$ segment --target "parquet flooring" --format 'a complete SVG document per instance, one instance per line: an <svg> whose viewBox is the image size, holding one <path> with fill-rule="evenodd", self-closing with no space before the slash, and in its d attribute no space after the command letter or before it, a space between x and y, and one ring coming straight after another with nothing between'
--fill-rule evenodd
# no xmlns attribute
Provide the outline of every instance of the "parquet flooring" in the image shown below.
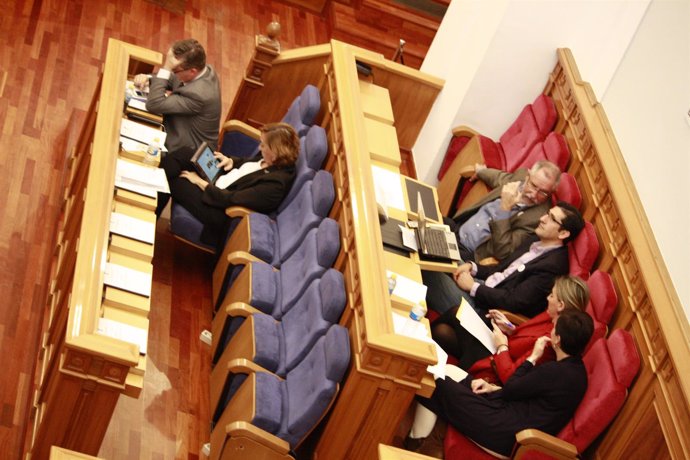
<svg viewBox="0 0 690 460"><path fill-rule="evenodd" d="M66 151L91 100L105 55L108 39L112 37L152 49L163 50L175 39L192 36L204 43L211 63L222 77L223 114L227 112L252 50L254 37L273 19L283 24L282 46L286 49L327 42L331 34L328 20L284 3L265 0L186 0L182 16L144 0L0 0L0 171L0 328L0 342L3 369L0 373L0 458L20 459L30 406L30 389L48 283L47 275L60 204ZM174 240L167 231L164 218L158 224L148 361L144 391L139 399L121 398L99 454L106 459L143 459L198 458L200 445L209 438L208 380L209 366L209 350L198 339L199 331L210 326L210 257Z"/></svg>

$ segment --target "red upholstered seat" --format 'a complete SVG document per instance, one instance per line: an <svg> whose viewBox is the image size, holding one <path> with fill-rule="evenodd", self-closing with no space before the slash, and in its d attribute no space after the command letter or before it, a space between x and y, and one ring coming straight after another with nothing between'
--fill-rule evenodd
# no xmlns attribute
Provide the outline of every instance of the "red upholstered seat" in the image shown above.
<svg viewBox="0 0 690 460"><path fill-rule="evenodd" d="M561 171L565 170L570 158L570 154L566 139L562 134L554 132L550 132L543 141L536 143L522 159L516 158L507 159L507 169L511 171L521 168L530 168L537 162L541 160L549 160L558 166Z"/></svg>
<svg viewBox="0 0 690 460"><path fill-rule="evenodd" d="M591 269L599 254L599 244L594 227L590 222L586 222L584 229L580 233L575 240L569 243L569 250L570 274L581 277L582 279L587 280Z"/></svg>
<svg viewBox="0 0 690 460"><path fill-rule="evenodd" d="M490 167L510 171L514 171L530 150L538 142L544 140L557 121L558 115L553 101L549 96L542 94L537 97L533 103L525 106L515 120L503 134L497 142L485 136L478 135L485 164ZM455 136L451 139L438 175L439 180L443 178L446 171L470 139L471 135Z"/></svg>
<svg viewBox="0 0 690 460"><path fill-rule="evenodd" d="M581 454L610 423L622 407L627 395L627 391L639 369L640 359L632 335L626 331L620 329L613 332L608 339L599 339L585 354L583 359L588 375L588 388L573 417L557 436L561 440L571 443ZM444 439L445 460L474 460L495 458L480 448L450 426ZM552 457L536 452L527 452L520 459L547 459ZM517 445L514 454L523 448ZM544 445L548 445L548 437Z"/></svg>
<svg viewBox="0 0 690 460"><path fill-rule="evenodd" d="M552 196L554 205L559 201L564 201L578 208L579 208L582 202L582 196L577 183L574 177L568 173L563 172L561 175L558 187Z"/></svg>

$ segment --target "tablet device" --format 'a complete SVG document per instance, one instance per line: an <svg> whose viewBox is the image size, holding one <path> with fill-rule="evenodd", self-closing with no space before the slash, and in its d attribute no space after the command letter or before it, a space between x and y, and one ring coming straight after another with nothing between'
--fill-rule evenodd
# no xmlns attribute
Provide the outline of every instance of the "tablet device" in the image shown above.
<svg viewBox="0 0 690 460"><path fill-rule="evenodd" d="M200 176L209 183L213 184L220 175L221 170L218 166L219 160L215 158L213 150L204 141L196 151L191 160L195 168Z"/></svg>

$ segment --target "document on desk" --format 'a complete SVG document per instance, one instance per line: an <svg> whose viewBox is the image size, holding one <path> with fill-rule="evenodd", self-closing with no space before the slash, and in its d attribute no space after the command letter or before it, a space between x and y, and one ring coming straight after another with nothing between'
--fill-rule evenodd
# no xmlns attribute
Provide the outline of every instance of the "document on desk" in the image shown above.
<svg viewBox="0 0 690 460"><path fill-rule="evenodd" d="M405 211L406 209L400 174L394 172L378 166L373 165L371 166L375 189L375 193L377 202L386 208L393 208Z"/></svg>
<svg viewBox="0 0 690 460"><path fill-rule="evenodd" d="M116 168L115 186L129 190L147 196L156 197L157 192L170 193L169 187L164 169L141 165L118 158Z"/></svg>
<svg viewBox="0 0 690 460"><path fill-rule="evenodd" d="M122 213L112 212L110 222L110 232L114 233L150 244L154 244L155 232L155 223L132 217Z"/></svg>
<svg viewBox="0 0 690 460"><path fill-rule="evenodd" d="M145 355L147 351L148 330L137 327L121 322L106 318L99 318L96 332L97 334L114 338L137 345L141 355Z"/></svg>
<svg viewBox="0 0 690 460"><path fill-rule="evenodd" d="M428 365L427 370L437 378L445 379L445 366L447 362L448 354L428 335L428 331L423 323L419 321L415 321L410 318L393 311L392 313L395 333L433 344L435 345L438 362L434 365Z"/></svg>
<svg viewBox="0 0 690 460"><path fill-rule="evenodd" d="M104 275L104 284L144 296L150 297L151 293L152 277L151 273L143 272L120 265L112 263L106 263Z"/></svg>
<svg viewBox="0 0 690 460"><path fill-rule="evenodd" d="M395 286L391 294L409 301L414 304L418 304L425 300L427 290L427 286L394 272L387 270L386 275L389 280L393 275L395 279Z"/></svg>
<svg viewBox="0 0 690 460"><path fill-rule="evenodd" d="M151 143L154 139L158 138L159 142L159 145L163 146L167 135L165 132L147 125L123 118L121 122L120 135L147 145Z"/></svg>
<svg viewBox="0 0 690 460"><path fill-rule="evenodd" d="M462 298L460 307L458 309L456 316L462 326L476 338L494 355L496 351L496 346L493 339L493 331L487 326L483 320L465 298Z"/></svg>

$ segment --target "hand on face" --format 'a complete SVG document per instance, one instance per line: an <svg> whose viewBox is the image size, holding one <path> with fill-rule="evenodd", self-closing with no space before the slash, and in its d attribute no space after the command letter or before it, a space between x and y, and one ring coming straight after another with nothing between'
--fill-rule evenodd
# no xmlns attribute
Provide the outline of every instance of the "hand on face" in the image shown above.
<svg viewBox="0 0 690 460"><path fill-rule="evenodd" d="M517 181L507 183L502 187L501 192L501 209L508 211L522 199L522 191L520 190L521 182Z"/></svg>
<svg viewBox="0 0 690 460"><path fill-rule="evenodd" d="M172 47L167 52L165 62L164 60L163 68L167 70L172 71L180 66L180 64L183 62L175 56Z"/></svg>

